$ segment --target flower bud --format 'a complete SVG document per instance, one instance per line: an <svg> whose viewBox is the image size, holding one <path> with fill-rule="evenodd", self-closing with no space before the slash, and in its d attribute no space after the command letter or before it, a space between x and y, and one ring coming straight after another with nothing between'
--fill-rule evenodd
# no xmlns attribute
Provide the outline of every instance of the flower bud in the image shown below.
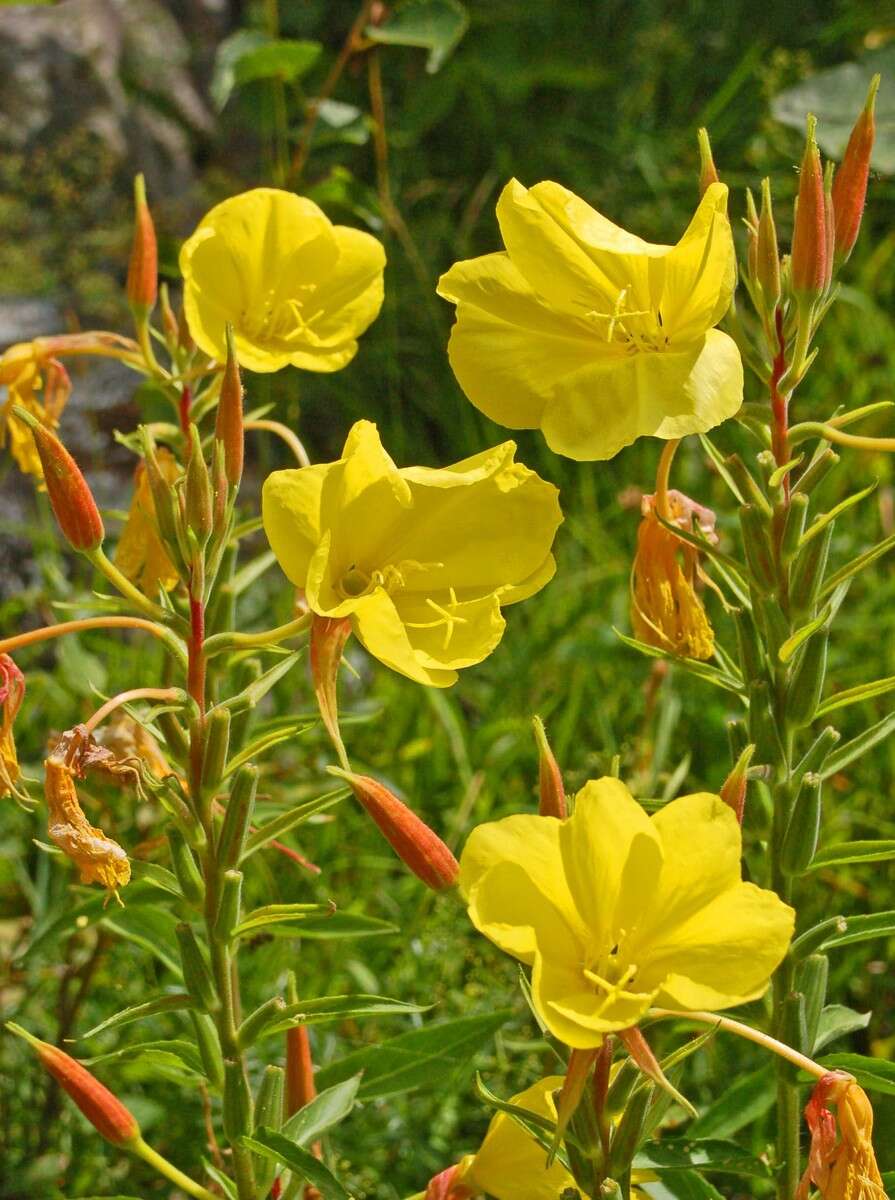
<svg viewBox="0 0 895 1200"><path fill-rule="evenodd" d="M746 216L744 220L747 233L747 261L748 275L751 280L757 278L758 272L758 240L759 218L752 190L747 187L746 192Z"/></svg>
<svg viewBox="0 0 895 1200"><path fill-rule="evenodd" d="M281 1066L270 1065L265 1068L256 1096L254 1118L256 1127L279 1131L283 1123L284 1070ZM277 1163L271 1159L255 1156L256 1183L259 1195L266 1196L273 1184L277 1171Z"/></svg>
<svg viewBox="0 0 895 1200"><path fill-rule="evenodd" d="M135 215L134 235L128 271L126 288L128 301L134 311L144 317L155 305L157 294L158 260L156 234L151 214L146 199L145 182L142 174L138 174L134 181Z"/></svg>
<svg viewBox="0 0 895 1200"><path fill-rule="evenodd" d="M824 210L825 232L825 291L829 291L833 278L835 251L835 216L833 203L832 190L834 179L834 164L828 161L825 166L824 173Z"/></svg>
<svg viewBox="0 0 895 1200"><path fill-rule="evenodd" d="M750 744L743 750L737 762L720 789L720 797L734 812L740 825L742 826L747 787L747 775L748 769L755 752L755 744Z"/></svg>
<svg viewBox="0 0 895 1200"><path fill-rule="evenodd" d="M871 81L865 105L854 126L840 167L833 182L832 195L835 219L835 252L838 263L846 261L852 252L858 236L865 202L871 157L875 135L875 101L881 78L877 73Z"/></svg>
<svg viewBox="0 0 895 1200"><path fill-rule="evenodd" d="M706 128L699 128L698 133L698 140L700 160L699 191L700 198L704 195L710 185L720 181L718 173L713 158L708 132Z"/></svg>
<svg viewBox="0 0 895 1200"><path fill-rule="evenodd" d="M815 300L825 290L827 275L827 233L825 216L824 181L820 156L815 136L816 118L809 114L807 125L807 139L801 166L791 257L792 280L794 292Z"/></svg>
<svg viewBox="0 0 895 1200"><path fill-rule="evenodd" d="M20 773L13 731L14 723L25 694L25 677L11 657L0 653L0 799L11 794L22 800L27 800L27 794L20 791L17 785Z"/></svg>
<svg viewBox="0 0 895 1200"><path fill-rule="evenodd" d="M317 1093L314 1081L314 1072L308 1030L305 1025L297 1025L286 1032L286 1109L288 1117L299 1111L314 1099Z"/></svg>
<svg viewBox="0 0 895 1200"><path fill-rule="evenodd" d="M225 1060L224 1071L225 1078L222 1111L222 1120L225 1136L230 1144L236 1144L243 1135L251 1134L253 1126L253 1106L251 1094L243 1065L239 1059Z"/></svg>
<svg viewBox="0 0 895 1200"><path fill-rule="evenodd" d="M468 1164L465 1160L446 1169L431 1179L423 1196L423 1200L467 1200L474 1195L473 1190L463 1183L463 1175Z"/></svg>
<svg viewBox="0 0 895 1200"><path fill-rule="evenodd" d="M456 883L460 865L446 844L410 809L383 785L370 777L357 774L330 766L329 771L348 782L358 800L373 819L400 858L424 884L436 891L447 889Z"/></svg>
<svg viewBox="0 0 895 1200"><path fill-rule="evenodd" d="M227 326L227 356L216 417L215 437L223 443L226 477L231 487L237 488L242 478L244 451L243 404L243 391L234 342L232 326Z"/></svg>
<svg viewBox="0 0 895 1200"><path fill-rule="evenodd" d="M80 1063L58 1048L36 1038L21 1027L11 1022L6 1027L27 1041L35 1049L42 1064L72 1099L80 1110L102 1136L114 1145L126 1147L140 1138L140 1130L135 1118L123 1104Z"/></svg>
<svg viewBox="0 0 895 1200"><path fill-rule="evenodd" d="M220 1008L220 1001L217 995L206 958L191 927L186 922L179 922L175 930L179 946L185 987L193 1000L206 1012L213 1012Z"/></svg>
<svg viewBox="0 0 895 1200"><path fill-rule="evenodd" d="M208 469L203 454L198 430L195 424L191 423L189 429L190 444L185 486L185 514L188 527L195 533L197 540L201 546L205 545L212 533L213 525L212 493Z"/></svg>
<svg viewBox="0 0 895 1200"><path fill-rule="evenodd" d="M253 764L244 764L238 771L233 782L218 839L217 852L220 866L225 869L238 866L241 859L254 807L258 780L258 768Z"/></svg>
<svg viewBox="0 0 895 1200"><path fill-rule="evenodd" d="M781 296L780 257L775 223L773 214L769 179L765 178L762 183L762 200L756 247L755 277L761 286L764 300L769 311L775 310Z"/></svg>
<svg viewBox="0 0 895 1200"><path fill-rule="evenodd" d="M47 492L61 531L75 550L89 552L99 548L105 536L104 526L91 491L76 462L53 432L20 406L15 405L12 412L30 427L43 472Z"/></svg>
<svg viewBox="0 0 895 1200"><path fill-rule="evenodd" d="M337 691L337 676L345 643L352 632L351 621L345 618L329 618L313 614L310 637L310 659L313 684L322 721L340 758L344 761L346 757L338 722Z"/></svg>
<svg viewBox="0 0 895 1200"><path fill-rule="evenodd" d="M543 722L537 715L532 722L539 753L539 814L543 816L553 816L561 820L565 819L567 815L566 799L562 774L548 742Z"/></svg>
<svg viewBox="0 0 895 1200"><path fill-rule="evenodd" d="M598 1047L587 1049L572 1049L570 1055L563 1084L556 1102L557 1119L553 1145L555 1149L559 1144L572 1117L577 1109L583 1095L586 1084L598 1053Z"/></svg>

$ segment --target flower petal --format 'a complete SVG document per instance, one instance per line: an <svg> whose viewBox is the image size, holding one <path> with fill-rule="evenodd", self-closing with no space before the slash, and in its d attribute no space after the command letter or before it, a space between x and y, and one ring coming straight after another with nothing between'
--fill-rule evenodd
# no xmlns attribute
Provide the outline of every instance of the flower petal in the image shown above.
<svg viewBox="0 0 895 1200"><path fill-rule="evenodd" d="M410 643L408 635L391 598L383 588L343 606L351 609L353 630L367 650L387 666L413 680L430 686L447 687L457 681L456 670L432 668L425 665Z"/></svg>
<svg viewBox="0 0 895 1200"><path fill-rule="evenodd" d="M743 402L743 367L736 345L729 336L712 328L702 340L684 349L637 353L623 357L605 357L567 378L543 414L542 428L549 446L557 452L577 460L606 460L642 435L671 439L707 431L734 414Z"/></svg>
<svg viewBox="0 0 895 1200"><path fill-rule="evenodd" d="M376 238L360 230L344 226L334 226L331 231L338 251L338 257L333 268L318 281L303 310L304 318L321 347L336 345L356 337L367 329L379 313L384 296L383 273L386 261L384 248Z"/></svg>
<svg viewBox="0 0 895 1200"><path fill-rule="evenodd" d="M298 469L275 471L265 480L262 490L262 516L265 532L272 549L282 569L293 584L302 588L306 586L309 563L321 538L321 500L325 478L339 464L321 464Z"/></svg>
<svg viewBox="0 0 895 1200"><path fill-rule="evenodd" d="M501 615L498 595L494 593L470 601L458 601L447 592L426 596L417 593L401 592L393 598L397 610L419 662L427 667L457 669L479 663L490 654L501 640L506 622Z"/></svg>

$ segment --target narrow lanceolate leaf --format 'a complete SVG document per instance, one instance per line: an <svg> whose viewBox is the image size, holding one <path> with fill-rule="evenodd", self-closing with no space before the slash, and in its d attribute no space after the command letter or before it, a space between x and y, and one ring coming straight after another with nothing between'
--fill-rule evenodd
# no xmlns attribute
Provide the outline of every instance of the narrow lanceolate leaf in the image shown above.
<svg viewBox="0 0 895 1200"><path fill-rule="evenodd" d="M288 936L297 936L305 939L330 940L389 935L400 932L400 927L384 920L354 913L336 912L335 914L318 917L312 916L305 918L295 930L290 932Z"/></svg>
<svg viewBox="0 0 895 1200"><path fill-rule="evenodd" d="M317 1188L325 1200L351 1200L350 1195L326 1166L309 1151L296 1145L282 1134L263 1127L256 1130L253 1137L243 1137L241 1141L243 1146L259 1156L281 1163L286 1166L300 1178Z"/></svg>
<svg viewBox="0 0 895 1200"><path fill-rule="evenodd" d="M880 913L859 915L850 917L840 916L827 919L799 936L792 944L790 954L797 961L811 953L822 952L852 944L895 935L895 909Z"/></svg>
<svg viewBox="0 0 895 1200"><path fill-rule="evenodd" d="M875 481L866 488L844 500L827 512L818 517L807 530L801 540L801 545L804 546L823 530L826 526L844 512L852 507L871 494L878 487Z"/></svg>
<svg viewBox="0 0 895 1200"><path fill-rule="evenodd" d="M824 598L835 590L838 585L861 572L884 554L895 547L895 534L888 537L867 551L856 557L830 576L823 586L821 594Z"/></svg>
<svg viewBox="0 0 895 1200"><path fill-rule="evenodd" d="M287 655L237 695L223 702L220 707L225 707L234 715L255 707L282 678L295 666L302 656L302 650Z"/></svg>
<svg viewBox="0 0 895 1200"><path fill-rule="evenodd" d="M260 735L239 753L230 759L223 777L228 778L244 764L260 757L269 750L281 742L292 739L303 731L306 726L298 721Z"/></svg>
<svg viewBox="0 0 895 1200"><path fill-rule="evenodd" d="M854 738L847 742L827 758L820 772L822 779L826 780L841 771L853 761L861 757L880 741L887 737L895 728L895 711Z"/></svg>
<svg viewBox="0 0 895 1200"><path fill-rule="evenodd" d="M723 456L705 434L699 436L700 442L705 452L713 464L715 469L725 483L739 505L745 504L746 501L733 477L728 469Z"/></svg>
<svg viewBox="0 0 895 1200"><path fill-rule="evenodd" d="M812 871L849 864L870 863L895 859L895 840L881 840L873 840L846 842L824 848L818 851L807 870Z"/></svg>
<svg viewBox="0 0 895 1200"><path fill-rule="evenodd" d="M742 681L702 662L677 656L628 636L614 628L613 630L623 643L648 657L658 658L676 664L682 669L707 682L738 695L744 692Z"/></svg>
<svg viewBox="0 0 895 1200"><path fill-rule="evenodd" d="M152 1060L152 1055L166 1055L179 1061L183 1068L188 1072L199 1075L203 1074L202 1060L192 1043L179 1039L162 1039L133 1044L120 1049L80 1060L85 1066L94 1066L99 1064L123 1060L128 1062L138 1061L147 1055Z"/></svg>
<svg viewBox="0 0 895 1200"><path fill-rule="evenodd" d="M859 685L835 694L819 706L814 716L819 719L840 708L883 695L895 690L895 675L878 680Z"/></svg>
<svg viewBox="0 0 895 1200"><path fill-rule="evenodd" d="M530 1135L548 1153L555 1153L556 1159L569 1169L568 1160L561 1147L556 1149L556 1124L548 1118L499 1097L486 1086L479 1074L476 1075L476 1093L483 1102L495 1111L506 1113ZM562 1139L583 1153L583 1147L571 1128L567 1128Z"/></svg>
<svg viewBox="0 0 895 1200"><path fill-rule="evenodd" d="M321 1092L311 1101L295 1113L284 1125L281 1132L300 1147L312 1144L325 1132L346 1118L354 1107L362 1075L358 1074Z"/></svg>
<svg viewBox="0 0 895 1200"><path fill-rule="evenodd" d="M768 1165L732 1141L716 1139L688 1139L670 1139L643 1148L634 1159L634 1168L649 1170L662 1176L667 1171L680 1171L690 1167L767 1179L770 1175Z"/></svg>
<svg viewBox="0 0 895 1200"><path fill-rule="evenodd" d="M359 1098L364 1099L397 1094L423 1086L433 1086L459 1069L481 1048L512 1015L512 1010L501 1010L496 1012L425 1026L355 1052L317 1072L318 1087L330 1086L361 1071L364 1075L359 1091Z"/></svg>
<svg viewBox="0 0 895 1200"><path fill-rule="evenodd" d="M262 825L247 839L242 857L243 861L271 841L279 838L288 831L317 814L328 810L347 796L350 792L345 786L295 806Z"/></svg>
<svg viewBox="0 0 895 1200"><path fill-rule="evenodd" d="M265 906L254 910L233 930L232 935L234 939L253 935L264 931L287 936L299 934L302 920L306 917L331 915L336 912L333 902L328 903L300 903ZM285 929L271 928L285 925Z"/></svg>
<svg viewBox="0 0 895 1200"><path fill-rule="evenodd" d="M93 1037L102 1032L157 1014L187 1009L193 1006L192 998L184 992L160 996L148 1001L127 1007L80 1035L81 1040Z"/></svg>
<svg viewBox="0 0 895 1200"><path fill-rule="evenodd" d="M786 663L790 661L797 650L813 635L821 630L830 618L831 610L829 604L817 617L798 630L781 644L778 654L778 658L781 663Z"/></svg>
<svg viewBox="0 0 895 1200"><path fill-rule="evenodd" d="M274 1015L273 1022L263 1030L262 1036L283 1032L297 1025L313 1025L378 1016L403 1016L420 1014L429 1010L432 1005L418 1005L381 996L358 994L317 998L287 1006L282 1012Z"/></svg>
<svg viewBox="0 0 895 1200"><path fill-rule="evenodd" d="M842 1053L823 1057L821 1061L824 1066L837 1070L842 1070L854 1075L860 1085L867 1090L889 1095L895 1095L895 1062L856 1054Z"/></svg>

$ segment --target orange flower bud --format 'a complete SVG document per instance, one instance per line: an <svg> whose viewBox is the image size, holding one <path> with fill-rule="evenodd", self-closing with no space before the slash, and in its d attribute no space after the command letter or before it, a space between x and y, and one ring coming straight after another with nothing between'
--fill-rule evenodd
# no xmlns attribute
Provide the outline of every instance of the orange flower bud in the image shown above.
<svg viewBox="0 0 895 1200"><path fill-rule="evenodd" d="M430 1180L424 1195L424 1200L467 1200L474 1195L472 1190L462 1182L464 1163L459 1163L452 1166L441 1172Z"/></svg>
<svg viewBox="0 0 895 1200"><path fill-rule="evenodd" d="M827 277L827 232L826 228L823 171L815 135L816 117L808 115L806 146L801 166L791 257L792 280L794 291L813 299L821 295L825 288Z"/></svg>
<svg viewBox="0 0 895 1200"><path fill-rule="evenodd" d="M843 159L833 184L832 196L835 218L835 251L837 260L842 263L850 256L858 236L865 202L871 157L875 136L875 102L881 76L876 74L871 81L865 105L852 130Z"/></svg>
<svg viewBox="0 0 895 1200"><path fill-rule="evenodd" d="M146 199L145 182L142 174L137 174L134 185L135 201L135 227L127 278L126 290L129 303L136 311L146 314L155 306L157 294L158 259L155 228Z"/></svg>
<svg viewBox="0 0 895 1200"><path fill-rule="evenodd" d="M45 485L61 531L75 550L85 552L95 550L103 541L105 534L103 523L91 491L76 462L53 432L25 409L17 405L12 409L16 416L30 427L44 474Z"/></svg>
<svg viewBox="0 0 895 1200"><path fill-rule="evenodd" d="M737 762L720 789L719 795L733 810L739 822L742 826L747 787L747 771L755 751L755 746L750 744L744 749Z"/></svg>
<svg viewBox="0 0 895 1200"><path fill-rule="evenodd" d="M553 816L561 820L565 819L567 815L566 799L562 774L547 739L543 722L537 715L532 722L539 753L539 814L543 816Z"/></svg>
<svg viewBox="0 0 895 1200"><path fill-rule="evenodd" d="M314 1073L307 1027L302 1024L288 1030L286 1036L286 1099L287 1115L290 1116L306 1106L317 1094L314 1079Z"/></svg>
<svg viewBox="0 0 895 1200"><path fill-rule="evenodd" d="M227 326L227 343L228 351L216 417L215 437L224 445L224 463L227 480L231 487L238 487L242 477L244 452L243 405L243 391L233 337L232 326Z"/></svg>
<svg viewBox="0 0 895 1200"><path fill-rule="evenodd" d="M130 1146L140 1138L140 1129L134 1116L113 1094L80 1063L58 1048L36 1038L21 1027L11 1022L6 1027L27 1041L35 1049L42 1064L68 1094L85 1116L104 1138L116 1146Z"/></svg>
<svg viewBox="0 0 895 1200"><path fill-rule="evenodd" d="M346 618L328 618L313 614L310 637L310 659L313 684L322 721L341 759L346 758L338 722L337 691L337 676L345 644L351 633L351 621Z"/></svg>
<svg viewBox="0 0 895 1200"><path fill-rule="evenodd" d="M27 794L18 789L17 784L20 774L13 732L13 726L25 693L24 675L11 658L5 654L0 654L0 798L11 795L27 801Z"/></svg>
<svg viewBox="0 0 895 1200"><path fill-rule="evenodd" d="M704 195L709 186L713 183L720 182L719 175L713 159L708 132L706 128L699 128L698 133L698 140L700 160L699 191L700 198Z"/></svg>
<svg viewBox="0 0 895 1200"><path fill-rule="evenodd" d="M455 885L459 871L459 864L448 847L417 815L382 784L372 778L330 766L330 772L346 780L359 801L373 819L400 858L424 884L437 892Z"/></svg>
<svg viewBox="0 0 895 1200"><path fill-rule="evenodd" d="M557 1100L557 1118L554 1145L558 1145L582 1098L587 1081L598 1054L599 1048L572 1049L569 1059L565 1078Z"/></svg>

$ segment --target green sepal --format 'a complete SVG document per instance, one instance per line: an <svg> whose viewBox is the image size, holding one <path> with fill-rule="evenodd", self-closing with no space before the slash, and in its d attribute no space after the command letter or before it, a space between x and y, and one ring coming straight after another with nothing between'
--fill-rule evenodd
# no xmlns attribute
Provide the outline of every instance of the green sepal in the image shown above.
<svg viewBox="0 0 895 1200"><path fill-rule="evenodd" d="M190 1015L193 1026L197 1045L205 1073L211 1086L217 1091L222 1091L224 1082L224 1067L217 1030L212 1018L206 1013L191 1008Z"/></svg>
<svg viewBox="0 0 895 1200"><path fill-rule="evenodd" d="M189 994L196 1004L208 1012L216 1012L220 1007L220 1001L215 990L208 964L191 927L182 921L176 927L176 934L178 941L185 985Z"/></svg>
<svg viewBox="0 0 895 1200"><path fill-rule="evenodd" d="M217 854L219 865L224 870L237 867L242 859L247 833L253 814L259 774L258 769L254 764L246 764L239 769L234 778L218 839Z"/></svg>
<svg viewBox="0 0 895 1200"><path fill-rule="evenodd" d="M822 781L820 777L809 773L804 776L799 790L793 802L780 851L780 865L785 873L792 875L808 870L818 846L822 809Z"/></svg>
<svg viewBox="0 0 895 1200"><path fill-rule="evenodd" d="M166 833L170 849L172 867L184 898L194 907L201 908L205 895L205 884L193 853L180 830L174 824L169 824Z"/></svg>

